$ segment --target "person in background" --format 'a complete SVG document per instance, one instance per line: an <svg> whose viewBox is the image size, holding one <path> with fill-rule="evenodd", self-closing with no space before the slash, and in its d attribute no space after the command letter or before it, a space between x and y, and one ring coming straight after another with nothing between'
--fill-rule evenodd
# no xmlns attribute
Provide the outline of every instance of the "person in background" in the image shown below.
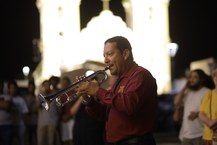
<svg viewBox="0 0 217 145"><path fill-rule="evenodd" d="M104 120L106 123L106 144L111 145L157 145L153 136L153 131L155 130L157 118L158 101L157 96L157 88L156 79L152 75L147 69L140 66L134 61L131 44L125 37L121 36L114 36L114 37L107 39L104 44L104 53L103 51L105 65L109 66L110 74L117 77L117 79L114 84L110 90L105 89L100 86L96 80L87 81L79 85L78 91L78 95L80 95L84 98L86 106L86 110L92 115L100 120Z"/></svg>
<svg viewBox="0 0 217 145"><path fill-rule="evenodd" d="M61 109L60 123L60 127L61 139L62 145L72 145L73 135L74 118L74 115L71 115L70 110L71 106L75 103L74 102L73 100L72 102L70 102L64 105ZM63 77L62 79L61 77L60 83L61 89L65 89L65 88L70 86L71 85L71 81L70 81L69 77ZM67 98L63 98L61 99L65 99Z"/></svg>
<svg viewBox="0 0 217 145"><path fill-rule="evenodd" d="M174 99L175 111L174 113L180 112L180 108L181 108L185 109L183 111L181 128L179 134L179 139L181 140L182 144L183 145L202 145L202 139L203 125L201 121L199 120L198 115L199 111L199 107L206 93L210 90L207 86L208 86L208 75L201 69L196 69L191 71L189 76L188 77L186 84L180 92L176 95Z"/></svg>
<svg viewBox="0 0 217 145"><path fill-rule="evenodd" d="M79 97L70 109L70 114L74 116L75 122L73 130L73 145L105 145L104 134L105 134L104 129L104 121L100 121L89 115L85 109L85 106L81 103L83 102L83 98L81 97Z"/></svg>
<svg viewBox="0 0 217 145"><path fill-rule="evenodd" d="M34 81L30 81L28 82L27 93L24 98L28 107L29 112L28 113L26 116L25 122L26 126L26 133L27 141L28 145L37 145L37 121L38 113L38 109L36 104L37 100L35 92L35 85Z"/></svg>
<svg viewBox="0 0 217 145"><path fill-rule="evenodd" d="M5 93L4 92L4 81L2 80L0 80L0 145L12 145L12 132L13 134L12 122L11 105L11 97Z"/></svg>
<svg viewBox="0 0 217 145"><path fill-rule="evenodd" d="M14 80L10 81L9 81L7 85L8 85L8 95L12 98L13 116L14 134L14 139L13 141L14 145L25 145L25 137L26 127L24 121L28 112L29 111L26 103L23 97L21 97L18 93L18 86L16 81Z"/></svg>
<svg viewBox="0 0 217 145"><path fill-rule="evenodd" d="M39 99L38 99L37 103L38 111L38 118L37 125L38 123L37 132L37 141L38 145L53 145L57 143L56 140L56 135L59 118L59 113L58 108L55 101L53 101L50 103L49 104L49 109L47 110L41 106ZM49 80L45 80L42 82L41 91L40 93L44 95L44 96L49 95L52 93L51 87L50 86L51 84Z"/></svg>
<svg viewBox="0 0 217 145"><path fill-rule="evenodd" d="M60 88L59 89L60 81L60 77L52 75L49 79L50 83L50 88L52 92L53 93L54 93L58 92ZM60 123L60 117L58 117L59 119L57 125L57 129L55 135L55 145L60 145L61 141L61 137L60 126L59 127ZM61 112L59 108L60 107L57 107L58 115L59 116L60 116L60 112Z"/></svg>
<svg viewBox="0 0 217 145"><path fill-rule="evenodd" d="M98 120L89 114L88 113L85 108L85 105L83 105L84 101L83 103L84 99L81 97L80 97L76 99L74 103L70 109L70 114L74 116L75 122L73 130L73 145L105 145L105 122L101 120ZM109 82L103 87L109 88L111 83L113 79L109 77L108 77L107 81Z"/></svg>
<svg viewBox="0 0 217 145"><path fill-rule="evenodd" d="M204 123L203 138L203 144L206 145L217 145L217 69L214 69L212 73L212 77L214 84L215 87L206 94L203 100L199 110L199 119Z"/></svg>
<svg viewBox="0 0 217 145"><path fill-rule="evenodd" d="M50 88L53 94L54 93L59 91L60 78L56 76L52 76L49 78L50 84Z"/></svg>

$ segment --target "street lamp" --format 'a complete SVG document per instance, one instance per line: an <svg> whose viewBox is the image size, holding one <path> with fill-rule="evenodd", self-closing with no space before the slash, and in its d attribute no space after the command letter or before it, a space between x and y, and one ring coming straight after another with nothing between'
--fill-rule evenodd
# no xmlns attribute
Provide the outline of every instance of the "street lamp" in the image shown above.
<svg viewBox="0 0 217 145"><path fill-rule="evenodd" d="M168 43L167 45L167 49L168 48L170 52L170 56L172 57L176 57L175 56L178 50L178 44L176 43Z"/></svg>
<svg viewBox="0 0 217 145"><path fill-rule="evenodd" d="M31 69L27 66L24 66L22 70L25 77L26 79L28 77L30 70Z"/></svg>
<svg viewBox="0 0 217 145"><path fill-rule="evenodd" d="M168 43L167 46L168 50L169 49L171 61L171 76L172 82L175 76L175 63L174 58L178 50L178 44L176 43Z"/></svg>

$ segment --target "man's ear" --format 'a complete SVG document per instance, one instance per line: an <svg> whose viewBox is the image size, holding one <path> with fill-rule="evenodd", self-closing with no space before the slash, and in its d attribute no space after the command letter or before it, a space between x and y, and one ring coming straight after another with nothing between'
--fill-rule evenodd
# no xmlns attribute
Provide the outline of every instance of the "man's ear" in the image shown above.
<svg viewBox="0 0 217 145"><path fill-rule="evenodd" d="M129 49L125 49L123 52L124 59L127 60L129 58L130 54L130 50Z"/></svg>

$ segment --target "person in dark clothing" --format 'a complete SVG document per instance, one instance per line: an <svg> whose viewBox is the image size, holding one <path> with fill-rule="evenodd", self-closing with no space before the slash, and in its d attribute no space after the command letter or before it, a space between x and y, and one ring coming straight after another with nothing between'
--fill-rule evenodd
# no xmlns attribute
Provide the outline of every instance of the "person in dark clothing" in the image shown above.
<svg viewBox="0 0 217 145"><path fill-rule="evenodd" d="M73 130L73 145L103 145L105 144L104 137L104 123L103 121L99 121L92 117L86 112L85 107L85 106L81 104L79 109L75 116L75 122Z"/></svg>

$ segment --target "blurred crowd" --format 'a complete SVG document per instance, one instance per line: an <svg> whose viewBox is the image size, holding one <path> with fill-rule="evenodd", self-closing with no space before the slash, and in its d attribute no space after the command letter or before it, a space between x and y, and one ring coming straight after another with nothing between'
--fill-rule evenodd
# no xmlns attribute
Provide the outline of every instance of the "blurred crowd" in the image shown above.
<svg viewBox="0 0 217 145"><path fill-rule="evenodd" d="M72 84L72 83L68 77L62 77L52 76L48 79L43 81L39 87L40 88L36 88L34 81L29 81L27 87L24 91L20 89L15 79L7 82L1 81L0 84L0 145L97 145L104 145L104 122L99 121L93 118L86 113L84 105L82 103L82 99L81 97L72 101L68 103L62 107L57 106L56 101L51 101L49 104L49 109L47 110L42 106L38 95L41 94L45 96L56 92ZM36 89L39 89L39 94L36 94Z"/></svg>
<svg viewBox="0 0 217 145"><path fill-rule="evenodd" d="M89 115L86 111L83 103L82 97L73 100L63 106L57 106L56 101L49 102L49 109L47 110L42 106L38 95L41 94L45 96L58 92L62 89L69 87L72 83L68 77L61 77L51 76L49 79L45 80L36 88L34 81L29 81L25 91L21 91L15 80L5 82L0 80L0 145L105 145L105 122L97 120ZM207 76L201 69L197 69L190 72L189 76L186 76L186 85L176 94L172 95L170 103L174 108L170 110L170 116L164 114L161 108L162 103L161 98L167 98L165 97L159 97L159 102L158 129L163 126L162 116L168 120L171 116L173 119L169 123L167 122L167 129L173 125L178 128L179 134L178 136L182 145L188 144L190 142L196 145L203 145L207 144L214 145L212 142L213 131L217 129L217 109L216 105L217 83L217 69L213 71L212 76ZM109 78L107 89L113 85L114 81L112 78ZM210 105L210 94L212 92L212 101L214 105ZM40 93L36 94L36 89L38 89ZM60 98L64 100L68 98ZM212 114L210 118L209 112ZM211 113L209 108L213 111Z"/></svg>

